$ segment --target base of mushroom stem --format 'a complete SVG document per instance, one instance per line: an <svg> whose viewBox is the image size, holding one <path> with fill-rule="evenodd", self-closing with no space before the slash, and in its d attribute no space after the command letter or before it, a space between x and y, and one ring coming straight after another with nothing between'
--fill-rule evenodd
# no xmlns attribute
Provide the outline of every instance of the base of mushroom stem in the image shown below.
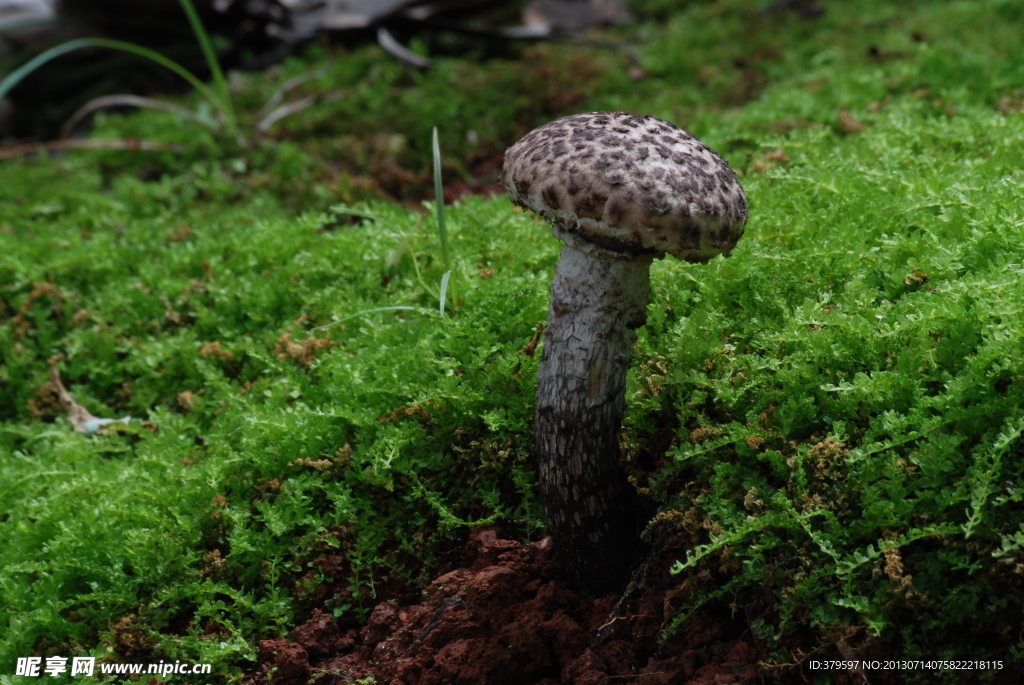
<svg viewBox="0 0 1024 685"><path fill-rule="evenodd" d="M652 516L647 514L648 507L638 501L635 491L627 484L617 499L622 506L608 518L617 520L607 529L601 530L596 542L585 533L581 533L582 525L563 526L546 511L547 530L553 541L554 553L568 584L575 590L600 595L608 593L619 593L626 587L631 573L644 547L640 534ZM634 497L629 497L631 490Z"/></svg>

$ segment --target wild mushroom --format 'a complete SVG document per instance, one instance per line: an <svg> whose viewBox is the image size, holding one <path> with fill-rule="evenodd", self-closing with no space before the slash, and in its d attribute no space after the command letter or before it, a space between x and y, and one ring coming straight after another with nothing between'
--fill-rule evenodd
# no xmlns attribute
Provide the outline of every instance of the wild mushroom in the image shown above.
<svg viewBox="0 0 1024 685"><path fill-rule="evenodd" d="M624 579L644 521L637 521L636 495L620 466L619 434L625 406L625 383L636 329L645 323L649 294L649 268L653 260L667 253L691 263L704 263L719 254L728 256L742 234L747 218L747 201L734 173L715 152L675 125L649 116L597 112L568 116L536 128L507 150L500 180L514 204L537 212L551 223L554 236L565 243L554 275L537 393L535 426L541 491L548 527L564 569L577 586L596 591L615 589Z"/></svg>

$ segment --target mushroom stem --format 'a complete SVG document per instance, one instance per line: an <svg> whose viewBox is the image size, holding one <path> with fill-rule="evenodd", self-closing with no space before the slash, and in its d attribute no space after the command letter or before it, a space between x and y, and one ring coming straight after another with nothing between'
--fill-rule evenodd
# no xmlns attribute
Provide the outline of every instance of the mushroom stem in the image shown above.
<svg viewBox="0 0 1024 685"><path fill-rule="evenodd" d="M615 590L625 576L638 540L636 495L619 464L621 423L624 412L626 376L638 327L644 324L649 296L649 268L654 256L620 254L585 242L555 225L553 233L566 242L554 275L537 392L536 433L541 491L549 531L563 567L576 586L596 591Z"/></svg>

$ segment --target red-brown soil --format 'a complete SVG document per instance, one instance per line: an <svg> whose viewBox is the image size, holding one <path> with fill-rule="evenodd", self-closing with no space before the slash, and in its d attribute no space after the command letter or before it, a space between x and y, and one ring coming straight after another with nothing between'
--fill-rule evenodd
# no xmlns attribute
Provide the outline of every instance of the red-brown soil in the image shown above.
<svg viewBox="0 0 1024 685"><path fill-rule="evenodd" d="M764 666L773 660L751 633L742 608L711 602L690 616L674 637L660 644L657 639L665 621L679 609L672 603L679 581L666 570L681 551L671 544L663 546L638 569L624 595L586 599L568 589L561 581L549 538L528 544L502 538L495 529L471 532L461 566L440 575L419 594L419 603L403 606L394 600L378 603L364 626L343 631L329 614L316 608L311 619L294 630L291 639L266 639L259 644L260 665L245 685L335 685L371 677L376 685L613 685L624 682L645 685L748 685L767 683L812 683L846 685L905 683L913 674L908 671L809 671L807 659L898 659L882 641L870 641L858 656L840 639L834 652L795 650L806 654L801 663ZM1022 664L1009 661L991 682L1001 685L1022 681ZM979 682L980 673L966 671L955 674L951 680L961 685Z"/></svg>
<svg viewBox="0 0 1024 685"><path fill-rule="evenodd" d="M403 607L392 601L377 604L365 626L343 632L328 613L316 609L312 618L294 631L290 639L263 640L260 644L261 664L247 685L329 685L373 676L377 685L535 685L624 683L708 685L729 683L744 685L762 682L765 675L744 622L710 612L695 614L677 637L659 646L658 635L664 620L665 591L674 585L659 558L636 575L626 595L585 600L561 583L549 539L527 544L500 538L494 529L473 532L468 547L473 563L441 575L423 590L419 603Z"/></svg>

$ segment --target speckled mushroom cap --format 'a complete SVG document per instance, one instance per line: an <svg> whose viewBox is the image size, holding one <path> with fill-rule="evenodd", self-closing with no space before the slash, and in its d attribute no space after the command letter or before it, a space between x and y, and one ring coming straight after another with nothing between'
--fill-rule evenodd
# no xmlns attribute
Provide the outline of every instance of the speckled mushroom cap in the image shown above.
<svg viewBox="0 0 1024 685"><path fill-rule="evenodd" d="M558 227L608 250L633 254L668 253L688 262L704 262L719 254L727 256L742 235L747 218L747 201L737 178L724 160L692 135L667 122L648 116L635 116L624 113L593 112L568 116L536 128L507 150L499 180L514 203L542 215Z"/></svg>

